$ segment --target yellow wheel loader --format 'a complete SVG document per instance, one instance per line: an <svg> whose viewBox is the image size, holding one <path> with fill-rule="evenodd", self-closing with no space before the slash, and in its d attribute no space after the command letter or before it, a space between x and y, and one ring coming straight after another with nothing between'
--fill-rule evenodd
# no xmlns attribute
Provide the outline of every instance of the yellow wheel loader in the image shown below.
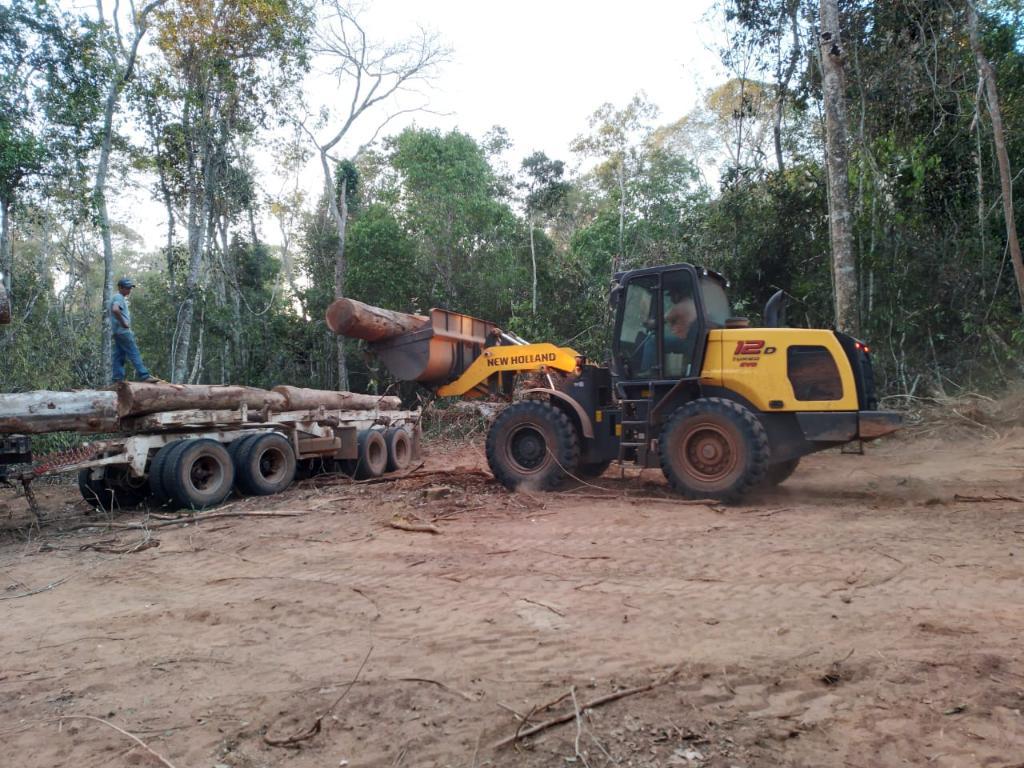
<svg viewBox="0 0 1024 768"><path fill-rule="evenodd" d="M899 429L900 414L878 410L869 347L842 332L781 327L784 297L777 293L767 305L765 327L752 328L745 319L731 317L726 280L715 272L685 263L617 273L610 297L615 318L610 365L593 365L572 349L545 343L531 344L484 321L441 309L432 310L429 318L392 313L360 305L374 314L372 336L341 328L329 308L328 323L337 333L376 340L369 345L398 379L419 381L446 397L513 397L516 378L526 373L545 384L521 392L522 398L505 408L489 428L486 455L494 476L508 488L556 489L571 478L598 477L614 461L661 468L672 487L685 497L734 500L757 486L782 483L794 470L803 455L855 441L871 440ZM395 336L380 330L380 312L400 318Z"/></svg>

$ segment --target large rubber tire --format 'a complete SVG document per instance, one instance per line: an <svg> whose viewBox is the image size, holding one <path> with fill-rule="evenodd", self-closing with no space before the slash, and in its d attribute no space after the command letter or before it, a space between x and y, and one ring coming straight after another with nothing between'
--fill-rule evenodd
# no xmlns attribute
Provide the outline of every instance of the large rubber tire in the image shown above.
<svg viewBox="0 0 1024 768"><path fill-rule="evenodd" d="M246 446L251 445L252 441L264 434L262 431L256 433L248 434L236 439L227 445L229 455L236 468L236 481L238 476L237 468L238 462L243 450Z"/></svg>
<svg viewBox="0 0 1024 768"><path fill-rule="evenodd" d="M148 479L144 477L140 478L132 476L127 466L121 465L107 466L104 478L104 482L113 494L115 505L120 508L127 509L136 507L143 503L150 495L150 490Z"/></svg>
<svg viewBox="0 0 1024 768"><path fill-rule="evenodd" d="M391 472L405 470L411 465L413 448L411 435L405 427L391 427L384 432L384 437L387 449L387 462L386 471Z"/></svg>
<svg viewBox="0 0 1024 768"><path fill-rule="evenodd" d="M165 506L171 502L170 495L165 485L164 478L166 468L174 453L183 448L190 441L184 440L178 440L167 444L158 450L151 462L148 475L152 499L155 506Z"/></svg>
<svg viewBox="0 0 1024 768"><path fill-rule="evenodd" d="M585 479L593 479L601 477L605 473L612 463L612 459L607 459L598 462L584 463L579 464L575 473L579 477Z"/></svg>
<svg viewBox="0 0 1024 768"><path fill-rule="evenodd" d="M251 495L262 496L279 493L288 488L295 479L296 469L296 458L294 450L289 440L281 434L272 432L258 435L241 447L234 462L235 470L235 483L240 492Z"/></svg>
<svg viewBox="0 0 1024 768"><path fill-rule="evenodd" d="M781 462L770 464L767 467L762 483L765 487L772 487L777 486L784 482L792 475L799 465L800 457Z"/></svg>
<svg viewBox="0 0 1024 768"><path fill-rule="evenodd" d="M385 473L388 461L388 449L383 433L379 430L370 428L359 432L357 440L358 448L358 456L353 469L353 474L356 479L369 479L379 477Z"/></svg>
<svg viewBox="0 0 1024 768"><path fill-rule="evenodd" d="M580 447L578 434L574 424L564 412L546 401L524 400L505 408L489 429L486 442L486 454L491 471L498 480L509 489L555 490L562 486L578 468Z"/></svg>
<svg viewBox="0 0 1024 768"><path fill-rule="evenodd" d="M174 453L164 468L163 479L164 486L171 499L178 507L199 510L218 505L230 494L234 481L234 467L227 449L220 443L211 439L203 438L188 441Z"/></svg>
<svg viewBox="0 0 1024 768"><path fill-rule="evenodd" d="M103 478L96 479L92 477L92 468L86 468L79 471L78 476L78 486L82 497L91 507L109 512L113 507L112 501L113 495L107 486Z"/></svg>
<svg viewBox="0 0 1024 768"><path fill-rule="evenodd" d="M663 429L659 443L660 460L663 473L675 490L687 498L713 498L725 501L736 500L761 482L767 468L770 451L768 439L763 425L754 413L739 403L719 398L700 398L678 408Z"/></svg>

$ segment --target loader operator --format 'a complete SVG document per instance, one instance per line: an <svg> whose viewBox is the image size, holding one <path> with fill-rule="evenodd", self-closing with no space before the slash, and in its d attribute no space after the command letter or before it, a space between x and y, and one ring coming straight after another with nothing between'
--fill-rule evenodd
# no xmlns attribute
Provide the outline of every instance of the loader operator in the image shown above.
<svg viewBox="0 0 1024 768"><path fill-rule="evenodd" d="M666 360L662 376L667 378L678 377L689 374L687 370L692 361L698 327L696 306L693 296L679 287L674 287L666 293L671 305L664 316L663 350ZM644 372L651 372L657 361L657 347L655 334L651 332L644 341L642 355L642 368Z"/></svg>
<svg viewBox="0 0 1024 768"><path fill-rule="evenodd" d="M135 285L131 279L124 277L117 282L118 292L111 301L110 312L111 331L113 340L112 361L112 379L114 383L124 381L126 373L125 368L126 360L131 362L140 381L147 383L156 383L161 380L152 375L143 362L131 326L131 320L128 302L128 298Z"/></svg>

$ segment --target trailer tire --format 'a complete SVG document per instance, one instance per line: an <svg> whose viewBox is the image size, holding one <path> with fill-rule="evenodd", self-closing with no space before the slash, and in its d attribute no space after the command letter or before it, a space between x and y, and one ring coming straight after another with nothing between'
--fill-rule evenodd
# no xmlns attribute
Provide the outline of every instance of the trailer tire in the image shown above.
<svg viewBox="0 0 1024 768"><path fill-rule="evenodd" d="M412 460L412 439L406 427L393 427L386 430L384 434L387 450L387 460L386 471L391 472L404 470L408 468Z"/></svg>
<svg viewBox="0 0 1024 768"><path fill-rule="evenodd" d="M113 502L115 506L124 509L130 509L138 506L148 498L150 494L148 479L144 477L140 478L132 476L128 467L123 465L111 465L106 468L104 475L104 482L113 494Z"/></svg>
<svg viewBox="0 0 1024 768"><path fill-rule="evenodd" d="M502 411L487 433L486 453L489 466L495 477L511 491L524 486L540 490L557 490L578 468L580 445L576 428L565 412L546 401L524 400L513 404Z"/></svg>
<svg viewBox="0 0 1024 768"><path fill-rule="evenodd" d="M251 495L264 496L282 492L294 481L296 472L296 457L290 441L278 432L261 433L245 443L238 452L234 462L236 487L243 493Z"/></svg>
<svg viewBox="0 0 1024 768"><path fill-rule="evenodd" d="M357 439L358 449L358 459L354 462L353 475L356 479L369 479L379 477L385 473L388 461L388 450L382 431L370 428L359 432Z"/></svg>
<svg viewBox="0 0 1024 768"><path fill-rule="evenodd" d="M164 485L173 502L183 508L201 510L220 504L231 492L234 481L234 467L227 449L218 441L207 438L186 441L175 451L164 468L163 479Z"/></svg>
<svg viewBox="0 0 1024 768"><path fill-rule="evenodd" d="M230 457L236 468L236 482L238 473L237 469L239 460L246 446L252 443L252 441L264 433L260 432L243 435L226 445Z"/></svg>
<svg viewBox="0 0 1024 768"><path fill-rule="evenodd" d="M768 439L763 424L752 411L738 403L720 398L701 398L689 402L677 409L663 429L659 443L661 468L675 491L688 498L695 499L712 497L723 501L733 501L762 482L767 466L770 452Z"/></svg>
<svg viewBox="0 0 1024 768"><path fill-rule="evenodd" d="M82 497L91 507L109 512L112 508L112 494L102 478L98 479L92 478L92 468L84 468L78 472L78 486Z"/></svg>
<svg viewBox="0 0 1024 768"><path fill-rule="evenodd" d="M168 443L159 449L150 463L149 476L149 482L152 498L156 506L165 506L171 502L171 498L166 486L164 477L166 467L174 452L183 447L189 441L185 440L178 440Z"/></svg>

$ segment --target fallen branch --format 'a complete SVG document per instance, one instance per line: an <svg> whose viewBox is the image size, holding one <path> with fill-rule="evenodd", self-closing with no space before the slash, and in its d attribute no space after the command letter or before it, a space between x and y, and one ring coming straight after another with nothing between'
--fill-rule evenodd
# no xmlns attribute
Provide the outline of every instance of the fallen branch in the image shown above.
<svg viewBox="0 0 1024 768"><path fill-rule="evenodd" d="M434 685L439 687L470 702L474 702L476 700L469 695L451 688L442 682L431 679L415 677L404 677L399 679L400 681L411 682L420 682Z"/></svg>
<svg viewBox="0 0 1024 768"><path fill-rule="evenodd" d="M321 731L323 719L331 714L336 707L345 697L358 679L363 669L368 661L373 650L373 646L371 646L359 667L355 675L335 701L321 714L317 717L312 725L303 732L283 738L270 737L269 732L264 734L263 738L264 742L271 746L284 747L293 746L301 742L312 738Z"/></svg>
<svg viewBox="0 0 1024 768"><path fill-rule="evenodd" d="M141 540L125 545L118 546L112 542L117 540L108 540L83 544L79 548L80 551L92 550L99 552L115 554L129 554L138 552L146 549L160 546L160 541L151 537L147 530L146 534Z"/></svg>
<svg viewBox="0 0 1024 768"><path fill-rule="evenodd" d="M561 617L565 617L566 614L550 605L537 601L526 598L520 598L521 601L544 608L552 612Z"/></svg>
<svg viewBox="0 0 1024 768"><path fill-rule="evenodd" d="M424 532L434 534L441 534L441 529L434 525L424 522L415 522L409 521L403 518L393 518L389 523L390 527L405 531L418 532Z"/></svg>
<svg viewBox="0 0 1024 768"><path fill-rule="evenodd" d="M93 716L85 715L66 715L56 719L59 721L70 719L81 719L95 721L107 726L134 741L147 752L158 760L167 768L176 768L171 762L154 750L136 736L131 733L104 719Z"/></svg>
<svg viewBox="0 0 1024 768"><path fill-rule="evenodd" d="M669 682L677 676L682 667L682 662L662 677L646 685L614 692L585 703L579 707L580 712L596 708L623 698L650 691ZM575 719L577 710L573 711L548 720L530 728L520 731L492 745L492 749L497 749L553 727Z"/></svg>
<svg viewBox="0 0 1024 768"><path fill-rule="evenodd" d="M118 523L110 522L103 525L95 524L83 524L62 530L66 532L94 528L106 527L111 529L134 530L145 530L174 525L179 525L203 522L207 520L237 517L294 517L312 514L308 511L261 511L211 512L198 515L161 519L156 522L128 523Z"/></svg>
<svg viewBox="0 0 1024 768"><path fill-rule="evenodd" d="M47 585L47 586L19 594L6 596L0 596L0 600L6 600L23 598L51 590L62 584L72 577L68 576Z"/></svg>
<svg viewBox="0 0 1024 768"><path fill-rule="evenodd" d="M1024 503L1024 499L1016 496L997 495L995 496L973 496L954 494L954 502L971 503L984 503L1002 501L1010 501L1020 503Z"/></svg>

